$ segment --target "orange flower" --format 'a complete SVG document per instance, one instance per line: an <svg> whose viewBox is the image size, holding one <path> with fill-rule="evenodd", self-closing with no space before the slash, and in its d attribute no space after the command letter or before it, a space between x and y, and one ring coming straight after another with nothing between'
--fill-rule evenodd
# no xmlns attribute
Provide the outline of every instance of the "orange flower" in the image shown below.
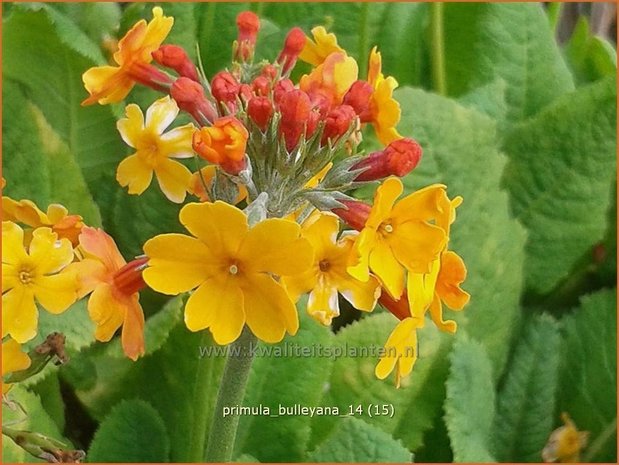
<svg viewBox="0 0 619 465"><path fill-rule="evenodd" d="M193 138L193 148L201 157L213 163L218 164L226 171L231 174L238 174L241 170L245 168L245 153L246 145L249 135L247 130L239 120L231 116L226 116L216 120L211 127L203 127L194 133Z"/></svg>
<svg viewBox="0 0 619 465"><path fill-rule="evenodd" d="M72 264L69 268L77 271L80 281L80 298L92 292L88 302L88 309L91 319L96 323L95 338L100 341L106 342L110 340L122 324L122 346L126 355L134 361L144 353L144 317L142 308L139 302L139 290L145 287L141 271L145 266L147 259L143 258L127 263L122 256L112 238L102 230L84 226L79 238L80 248L84 258L81 262Z"/></svg>
<svg viewBox="0 0 619 465"><path fill-rule="evenodd" d="M119 42L118 48L113 57L118 66L102 66L90 68L82 76L83 83L90 96L82 102L82 105L89 105L97 102L101 104L114 103L122 101L132 89L137 81L153 87L169 81L168 76L150 65L153 51L157 50L170 31L175 20L171 17L163 16L163 11L159 6L152 9L153 18L148 24L143 20L138 21Z"/></svg>
<svg viewBox="0 0 619 465"><path fill-rule="evenodd" d="M343 52L333 52L324 61L324 62L312 70L311 74L302 76L299 84L299 88L312 96L318 95L327 99L331 106L337 105L341 103L344 96L353 83L356 81L358 73L358 66L354 58L348 56Z"/></svg>

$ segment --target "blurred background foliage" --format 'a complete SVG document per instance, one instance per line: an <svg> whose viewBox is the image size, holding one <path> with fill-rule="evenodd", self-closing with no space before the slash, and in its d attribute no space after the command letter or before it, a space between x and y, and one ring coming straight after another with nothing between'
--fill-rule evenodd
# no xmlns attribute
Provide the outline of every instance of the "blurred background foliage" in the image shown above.
<svg viewBox="0 0 619 465"><path fill-rule="evenodd" d="M447 183L450 195L465 197L452 232L453 248L464 257L470 273L464 287L473 296L467 309L456 317L460 329L454 338L427 327L420 336L420 360L400 390L373 377L374 360L361 358L319 359L293 358L255 360L244 405L340 406L345 414L350 404L394 404L395 417L241 417L236 454L240 461L411 461L541 461L541 451L564 411L569 413L580 430L589 431L589 446L583 451L583 461L616 462L616 97L615 4L461 3L162 3L165 14L176 17L168 42L184 46L192 58L201 60L208 77L229 64L237 13L250 8L262 17L257 58L276 58L289 27L325 25L359 64L364 77L369 51L376 44L383 55L384 74L396 76L401 88L395 93L402 106L401 134L416 138L425 150L421 165L404 181L409 191L433 182ZM155 187L139 197L128 196L114 181L116 164L128 153L114 126L124 106L84 107L81 74L91 66L108 62L118 39L140 18L150 19L151 3L3 3L3 170L7 196L33 199L41 208L58 201L114 236L126 258L140 254L143 242L157 233L179 231L178 206L169 204ZM29 413L25 428L45 433L88 451L88 461L159 462L188 460L194 423L213 412L195 412L192 406L197 391L215 398L223 360L215 357L202 366L213 374L208 387L194 383L200 345L210 341L183 328L180 301L145 292L147 355L135 364L123 358L118 341L95 345L83 303L52 319L42 311L41 332L65 332L71 362L16 387L11 393ZM303 309L300 334L284 343L362 346L383 344L394 323L392 316L379 310L361 319L346 310L330 330L306 320ZM5 462L33 461L6 439L2 455ZM129 98L144 107L156 96L150 90L136 89ZM367 135L367 152L376 143ZM308 71L299 64L296 75Z"/></svg>

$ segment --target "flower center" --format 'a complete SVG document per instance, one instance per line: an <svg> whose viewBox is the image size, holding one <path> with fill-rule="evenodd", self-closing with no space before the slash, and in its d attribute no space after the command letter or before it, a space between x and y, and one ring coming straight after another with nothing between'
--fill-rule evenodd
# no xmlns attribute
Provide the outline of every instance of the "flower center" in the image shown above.
<svg viewBox="0 0 619 465"><path fill-rule="evenodd" d="M326 259L324 259L319 262L319 267L320 271L325 272L326 272L330 269L331 265L329 261Z"/></svg>
<svg viewBox="0 0 619 465"><path fill-rule="evenodd" d="M26 285L30 284L33 280L33 278L30 270L23 270L19 272L19 279L22 284Z"/></svg>
<svg viewBox="0 0 619 465"><path fill-rule="evenodd" d="M393 232L394 230L393 226L389 223L382 223L379 229L381 233L385 234L389 234Z"/></svg>
<svg viewBox="0 0 619 465"><path fill-rule="evenodd" d="M235 275L237 274L239 270L237 265L236 264L232 264L229 268L229 273L233 275Z"/></svg>

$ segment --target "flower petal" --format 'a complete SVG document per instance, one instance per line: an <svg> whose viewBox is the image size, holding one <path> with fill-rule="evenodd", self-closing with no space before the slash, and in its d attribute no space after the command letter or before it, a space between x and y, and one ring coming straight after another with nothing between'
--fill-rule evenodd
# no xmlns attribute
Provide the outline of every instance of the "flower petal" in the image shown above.
<svg viewBox="0 0 619 465"><path fill-rule="evenodd" d="M33 231L33 237L29 247L30 257L35 266L38 273L43 274L54 273L59 271L73 261L74 256L72 244L68 239L58 239L57 234L50 229L45 227L41 227Z"/></svg>
<svg viewBox="0 0 619 465"><path fill-rule="evenodd" d="M31 365L31 361L27 353L23 352L21 349L21 345L16 341L12 339L8 339L7 341L2 343L2 375L26 369Z"/></svg>
<svg viewBox="0 0 619 465"><path fill-rule="evenodd" d="M417 358L417 337L416 330L423 325L423 321L415 318L406 318L398 323L390 335L385 345L385 353L381 358L375 369L375 375L380 379L385 379L397 366L396 381L398 387L400 378L409 375Z"/></svg>
<svg viewBox="0 0 619 465"><path fill-rule="evenodd" d="M192 146L192 140L193 134L196 130L195 126L192 123L176 128L162 135L160 139L160 150L169 157L174 158L189 158L195 155Z"/></svg>
<svg viewBox="0 0 619 465"><path fill-rule="evenodd" d="M283 277L281 281L292 300L296 302L302 294L310 291L316 286L318 278L318 274L316 270L312 268L309 270L303 273L292 276Z"/></svg>
<svg viewBox="0 0 619 465"><path fill-rule="evenodd" d="M452 320L443 320L442 304L439 297L436 294L430 306L430 315L437 328L443 331L448 332L454 334L457 330L457 323Z"/></svg>
<svg viewBox="0 0 619 465"><path fill-rule="evenodd" d="M144 334L144 324L145 324L143 311L139 301L138 293L136 293L125 299L125 316L122 331L121 341L124 353L131 359L135 361L145 353Z"/></svg>
<svg viewBox="0 0 619 465"><path fill-rule="evenodd" d="M18 286L2 295L2 337L9 335L19 343L24 343L34 338L37 332L38 318L38 312L34 300L34 296L31 290L24 286Z"/></svg>
<svg viewBox="0 0 619 465"><path fill-rule="evenodd" d="M331 247L335 244L339 230L339 220L337 216L333 214L320 212L312 215L303 225L302 234L312 245L317 255L321 255L322 251Z"/></svg>
<svg viewBox="0 0 619 465"><path fill-rule="evenodd" d="M389 234L386 239L396 259L406 268L410 271L417 273L426 273L430 271L431 263L439 257L440 252L444 249L447 238L444 231L438 227L424 222L416 221L410 221L395 226L393 233Z"/></svg>
<svg viewBox="0 0 619 465"><path fill-rule="evenodd" d="M125 107L126 118L120 119L117 123L117 129L126 144L136 149L144 131L144 115L138 105L134 104L130 104Z"/></svg>
<svg viewBox="0 0 619 465"><path fill-rule="evenodd" d="M246 282L243 286L245 316L249 327L258 338L266 342L275 343L282 340L286 332L292 335L296 334L299 324L296 307L281 285L275 282L272 277L262 274L252 274L246 277Z"/></svg>
<svg viewBox="0 0 619 465"><path fill-rule="evenodd" d="M453 310L460 310L468 303L470 296L468 293L460 288L460 284L466 279L467 271L463 260L454 251L446 251L441 256L441 265L436 286L436 292L449 308Z"/></svg>
<svg viewBox="0 0 619 465"><path fill-rule="evenodd" d="M245 322L245 313L243 308L244 298L243 294L235 279L231 278L226 279L212 278L203 283L188 299L185 309L185 324L190 331L197 331L209 328L216 343L223 345L228 344L236 340L241 333Z"/></svg>
<svg viewBox="0 0 619 465"><path fill-rule="evenodd" d="M13 222L3 221L2 226L2 262L10 264L18 264L26 260L28 256L24 247L24 236L23 229Z"/></svg>
<svg viewBox="0 0 619 465"><path fill-rule="evenodd" d="M101 261L109 272L114 272L126 265L126 262L120 253L114 239L101 229L89 227L83 227L80 236L80 245L85 252Z"/></svg>
<svg viewBox="0 0 619 465"><path fill-rule="evenodd" d="M122 300L118 299L115 294L111 285L106 283L102 283L95 288L90 297L88 303L88 310L91 320L96 324L95 337L98 341L107 342L114 336L114 334L123 323L125 311L125 306Z"/></svg>
<svg viewBox="0 0 619 465"><path fill-rule="evenodd" d="M377 188L374 198L373 206L369 216L366 222L366 227L377 228L380 224L391 216L393 206L396 200L401 194L403 190L402 182L397 177L389 177Z"/></svg>
<svg viewBox="0 0 619 465"><path fill-rule="evenodd" d="M189 169L180 163L167 159L160 161L155 169L155 173L160 187L166 197L173 202L180 203L184 201L191 182L192 173Z"/></svg>
<svg viewBox="0 0 619 465"><path fill-rule="evenodd" d="M88 105L96 103L103 104L116 103L122 101L129 93L135 84L133 80L126 71L119 67L107 66L89 68L82 76L83 83L90 96L83 101L81 105Z"/></svg>
<svg viewBox="0 0 619 465"><path fill-rule="evenodd" d="M307 310L308 314L325 326L331 324L333 318L339 316L340 313L337 288L322 277L309 295L307 306Z"/></svg>
<svg viewBox="0 0 619 465"><path fill-rule="evenodd" d="M309 242L305 239L300 237L300 226L293 221L275 218L262 221L249 230L239 252L239 256L248 270L256 272L270 272L280 276L293 275L306 271L311 265L313 261L313 250Z"/></svg>
<svg viewBox="0 0 619 465"><path fill-rule="evenodd" d="M387 243L383 241L377 241L370 254L369 259L370 268L372 271L381 282L384 287L395 300L399 299L403 292L404 288L405 272L403 267L395 258Z"/></svg>
<svg viewBox="0 0 619 465"><path fill-rule="evenodd" d="M10 264L2 263L2 293L19 285L20 282L16 266Z"/></svg>
<svg viewBox="0 0 619 465"><path fill-rule="evenodd" d="M37 277L32 287L35 297L42 307L51 313L58 314L63 312L72 304L76 301L78 288L79 284L77 274L70 272L63 272L50 276L45 276Z"/></svg>
<svg viewBox="0 0 619 465"><path fill-rule="evenodd" d="M369 257L372 250L377 242L377 236L376 231L370 228L364 228L359 234L356 239L352 250L352 256L357 257L356 264L348 266L347 270L350 275L359 280L365 282L369 280Z"/></svg>
<svg viewBox="0 0 619 465"><path fill-rule="evenodd" d="M129 194L134 194L138 195L143 193L149 186L152 180L153 172L152 167L145 163L137 154L134 154L121 161L117 168L116 179L122 187L128 187Z"/></svg>
<svg viewBox="0 0 619 465"><path fill-rule="evenodd" d="M449 200L446 195L445 186L441 184L433 184L409 194L400 200L395 206L393 210L393 214L394 218L402 219L399 222L406 222L415 219L422 221L428 221L439 218L443 215L449 215L451 205Z"/></svg>
<svg viewBox="0 0 619 465"><path fill-rule="evenodd" d="M150 287L159 292L170 295L174 295L194 289L215 273L215 267L218 262L205 244L192 237L180 234L164 234L155 237L147 241L144 246L144 252L149 258L148 266L143 272L143 278Z"/></svg>
<svg viewBox="0 0 619 465"><path fill-rule="evenodd" d="M101 260L87 258L79 262L72 263L65 268L64 272L69 273L73 273L77 275L79 284L77 290L79 300L80 299L92 292L99 283L105 282L110 274Z"/></svg>
<svg viewBox="0 0 619 465"><path fill-rule="evenodd" d="M179 109L176 101L170 98L170 96L166 96L157 100L147 109L145 123L145 128L148 130L160 135L172 123L179 113Z"/></svg>
<svg viewBox="0 0 619 465"><path fill-rule="evenodd" d="M350 304L358 310L365 311L373 311L381 292L381 286L377 279L372 276L365 282L358 280L347 274L341 274L336 279L335 283L339 291Z"/></svg>
<svg viewBox="0 0 619 465"><path fill-rule="evenodd" d="M213 203L191 203L184 206L179 215L181 223L186 227L189 232L208 245L213 252L222 251L224 255L231 256L236 254L248 230L247 217L241 210L222 201L217 201Z"/></svg>

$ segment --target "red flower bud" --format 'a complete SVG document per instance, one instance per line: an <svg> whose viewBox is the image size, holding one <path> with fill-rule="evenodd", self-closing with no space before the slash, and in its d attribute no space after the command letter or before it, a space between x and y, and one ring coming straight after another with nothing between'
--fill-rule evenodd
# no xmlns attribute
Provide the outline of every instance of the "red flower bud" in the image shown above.
<svg viewBox="0 0 619 465"><path fill-rule="evenodd" d="M331 211L340 217L343 221L356 230L360 231L363 229L368 218L372 207L370 205L363 202L351 200L343 200L342 203L348 208L336 208Z"/></svg>
<svg viewBox="0 0 619 465"><path fill-rule="evenodd" d="M211 92L213 96L218 103L235 103L238 95L241 88L240 84L237 80L230 72L223 71L216 74L211 81Z"/></svg>
<svg viewBox="0 0 619 465"><path fill-rule="evenodd" d="M262 69L261 71L261 75L267 77L271 81L275 79L278 73L277 69L274 65L270 64L266 64Z"/></svg>
<svg viewBox="0 0 619 465"><path fill-rule="evenodd" d="M247 112L249 116L263 132L265 130L270 119L274 111L271 101L267 97L261 96L257 96L248 101Z"/></svg>
<svg viewBox="0 0 619 465"><path fill-rule="evenodd" d="M172 81L168 75L149 63L136 62L130 66L129 74L135 81L158 91L167 93L172 83Z"/></svg>
<svg viewBox="0 0 619 465"><path fill-rule="evenodd" d="M310 113L306 125L306 137L308 138L312 136L317 128L319 123L321 119L321 115L319 111L315 108L310 111Z"/></svg>
<svg viewBox="0 0 619 465"><path fill-rule="evenodd" d="M142 272L148 261L148 257L142 257L129 262L117 271L115 273L112 278L115 289L125 296L130 296L146 287L146 284L142 277Z"/></svg>
<svg viewBox="0 0 619 465"><path fill-rule="evenodd" d="M356 117L356 113L352 107L348 105L341 105L330 111L325 120L325 126L321 142L324 146L330 138L334 142L347 132Z"/></svg>
<svg viewBox="0 0 619 465"><path fill-rule="evenodd" d="M277 82L274 87L274 100L278 108L284 96L295 89L293 82L289 79L282 79Z"/></svg>
<svg viewBox="0 0 619 465"><path fill-rule="evenodd" d="M356 164L352 166L352 169L368 168L355 178L355 181L372 181L388 177L393 175L401 177L406 175L412 171L420 161L422 154L422 150L419 144L411 138L402 138L391 143L382 151L372 153Z"/></svg>
<svg viewBox="0 0 619 465"><path fill-rule="evenodd" d="M286 76L296 63L298 57L305 45L307 39L303 31L300 28L296 27L290 30L285 40L283 49L278 57L277 62L282 65L282 73Z"/></svg>
<svg viewBox="0 0 619 465"><path fill-rule="evenodd" d="M250 61L253 57L257 35L260 28L260 21L257 15L250 11L245 11L238 14L236 20L238 31L238 38L234 45L233 55L235 60L242 61Z"/></svg>
<svg viewBox="0 0 619 465"><path fill-rule="evenodd" d="M152 53L154 60L161 65L175 70L180 76L186 77L195 81L199 81L197 70L194 64L192 63L184 49L175 45L163 45Z"/></svg>
<svg viewBox="0 0 619 465"><path fill-rule="evenodd" d="M265 76L261 75L256 77L252 83L252 89L255 94L259 96L268 96L271 90L271 80Z"/></svg>
<svg viewBox="0 0 619 465"><path fill-rule="evenodd" d="M356 81L351 86L348 91L344 96L343 103L352 107L360 118L361 123L366 123L371 121L370 99L373 92L373 88L367 81Z"/></svg>
<svg viewBox="0 0 619 465"><path fill-rule="evenodd" d="M311 108L310 100L306 93L300 90L296 89L284 94L279 105L279 110L281 114L280 128L280 133L284 135L287 150L291 151L297 144L303 131L305 125L309 117Z"/></svg>
<svg viewBox="0 0 619 465"><path fill-rule="evenodd" d="M180 109L185 111L191 115L200 125L205 125L215 120L217 114L215 109L211 103L206 99L202 85L192 79L185 77L179 77L172 85L170 92L171 96L177 103Z"/></svg>
<svg viewBox="0 0 619 465"><path fill-rule="evenodd" d="M389 311L400 320L410 317L411 315L408 299L406 291L404 291L399 300L396 300L391 297L388 292L383 291L380 296L378 302L385 308Z"/></svg>
<svg viewBox="0 0 619 465"><path fill-rule="evenodd" d="M240 87L239 91L239 95L243 101L248 102L253 96L254 95L251 86L247 84L241 84Z"/></svg>

